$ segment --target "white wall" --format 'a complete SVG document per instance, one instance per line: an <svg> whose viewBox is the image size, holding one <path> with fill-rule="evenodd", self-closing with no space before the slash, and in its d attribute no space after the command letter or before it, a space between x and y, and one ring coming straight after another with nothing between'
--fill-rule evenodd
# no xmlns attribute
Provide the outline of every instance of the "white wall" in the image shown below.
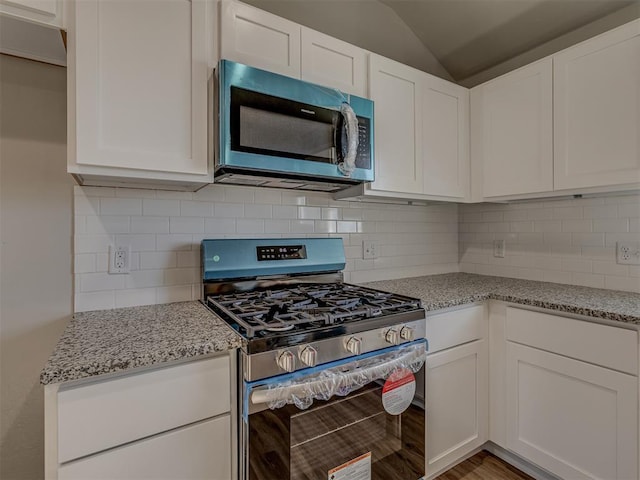
<svg viewBox="0 0 640 480"><path fill-rule="evenodd" d="M66 173L66 70L62 68L11 57L0 55L0 210L0 476L3 480L43 478L43 391L39 381L39 374L72 313L71 249L72 245L72 180Z"/></svg>
<svg viewBox="0 0 640 480"><path fill-rule="evenodd" d="M203 238L339 236L343 238L347 258L346 281L359 282L458 271L458 224L457 205L415 206L335 201L326 193L299 193L282 190L213 185L195 193L184 193L114 188L75 187L75 311L82 311L196 299L200 298L200 242ZM114 242L132 245L132 272L128 275L108 275L108 246ZM380 243L380 258L373 260L362 260L362 242L365 238Z"/></svg>
<svg viewBox="0 0 640 480"><path fill-rule="evenodd" d="M615 255L616 241L640 241L640 195L621 195L594 198L548 201L538 201L504 205L496 204L481 204L460 206L460 269L465 272L520 278L619 290L640 292L640 266L617 265ZM506 243L506 258L493 257L493 239L504 239Z"/></svg>

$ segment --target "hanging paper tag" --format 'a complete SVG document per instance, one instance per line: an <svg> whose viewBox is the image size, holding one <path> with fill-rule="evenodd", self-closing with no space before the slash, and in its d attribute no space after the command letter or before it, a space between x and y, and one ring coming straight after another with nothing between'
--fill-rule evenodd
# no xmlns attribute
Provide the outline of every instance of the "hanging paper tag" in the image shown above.
<svg viewBox="0 0 640 480"><path fill-rule="evenodd" d="M328 471L328 480L371 480L371 451L364 454L347 462Z"/></svg>
<svg viewBox="0 0 640 480"><path fill-rule="evenodd" d="M398 415L405 411L410 405L414 397L416 388L415 376L409 369L401 368L391 373L385 382L382 391L382 400L383 406L386 412L392 415Z"/></svg>

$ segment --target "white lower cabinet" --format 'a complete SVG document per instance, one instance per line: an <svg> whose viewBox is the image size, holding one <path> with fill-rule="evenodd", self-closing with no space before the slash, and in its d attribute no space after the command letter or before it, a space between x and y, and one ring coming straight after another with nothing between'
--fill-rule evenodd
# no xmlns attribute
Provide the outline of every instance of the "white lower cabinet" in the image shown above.
<svg viewBox="0 0 640 480"><path fill-rule="evenodd" d="M638 386L637 377L514 343L507 342L507 448L564 479L638 479L638 460Z"/></svg>
<svg viewBox="0 0 640 480"><path fill-rule="evenodd" d="M61 466L58 475L58 480L84 480L95 479L128 480L138 479L227 480L231 479L230 464L231 452L229 439L230 433L230 416L227 414L222 416L122 447L118 448Z"/></svg>
<svg viewBox="0 0 640 480"><path fill-rule="evenodd" d="M233 377L231 376L229 355L225 355L124 375L109 379L81 382L76 385L50 385L45 388L45 477L50 480L95 479L164 479L178 480L191 479L230 480L232 476L232 419L231 397Z"/></svg>
<svg viewBox="0 0 640 480"><path fill-rule="evenodd" d="M638 478L638 331L607 326L545 313L506 307L506 379L504 385L506 400L506 448L538 466L564 479L632 480Z"/></svg>
<svg viewBox="0 0 640 480"><path fill-rule="evenodd" d="M486 336L486 326L485 307L480 305L435 315L427 318L427 333L430 344L430 353L427 358L426 367L426 398L427 428L426 449L427 463L426 468L427 478L432 478L456 463L466 455L486 442L488 435L488 346Z"/></svg>

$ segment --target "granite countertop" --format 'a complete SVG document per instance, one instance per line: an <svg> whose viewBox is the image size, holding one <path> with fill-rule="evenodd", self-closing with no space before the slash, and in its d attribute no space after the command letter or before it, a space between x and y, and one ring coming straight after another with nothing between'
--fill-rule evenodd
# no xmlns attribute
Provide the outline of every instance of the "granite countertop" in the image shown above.
<svg viewBox="0 0 640 480"><path fill-rule="evenodd" d="M41 373L40 380L42 384L58 383L147 366L234 349L241 345L241 338L221 320L199 302L192 301L159 305L155 305L88 312L76 313L66 328L55 349Z"/></svg>
<svg viewBox="0 0 640 480"><path fill-rule="evenodd" d="M584 315L603 319L640 325L640 294L636 293L601 289L536 281L462 273L454 273L366 283L370 287L420 298L426 311L431 311L491 299L544 308L556 311Z"/></svg>
<svg viewBox="0 0 640 480"><path fill-rule="evenodd" d="M42 372L40 378L42 384L58 383L185 359L241 347L242 338L198 301L185 302L79 313L75 314L63 334ZM366 283L370 287L419 298L428 312L490 299L494 299L609 320L640 325L640 294L576 286L463 273L454 273Z"/></svg>

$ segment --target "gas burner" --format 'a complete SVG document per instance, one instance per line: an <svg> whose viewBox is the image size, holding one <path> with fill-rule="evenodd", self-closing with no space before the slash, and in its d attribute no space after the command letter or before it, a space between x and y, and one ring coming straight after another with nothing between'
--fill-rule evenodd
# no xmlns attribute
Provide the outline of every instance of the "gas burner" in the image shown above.
<svg viewBox="0 0 640 480"><path fill-rule="evenodd" d="M394 294L343 283L331 284L309 284L287 285L277 289L273 288L253 291L208 296L207 303L212 309L220 314L249 340L259 334L264 339L270 332L277 333L293 331L297 332L370 319L421 308L418 300Z"/></svg>

